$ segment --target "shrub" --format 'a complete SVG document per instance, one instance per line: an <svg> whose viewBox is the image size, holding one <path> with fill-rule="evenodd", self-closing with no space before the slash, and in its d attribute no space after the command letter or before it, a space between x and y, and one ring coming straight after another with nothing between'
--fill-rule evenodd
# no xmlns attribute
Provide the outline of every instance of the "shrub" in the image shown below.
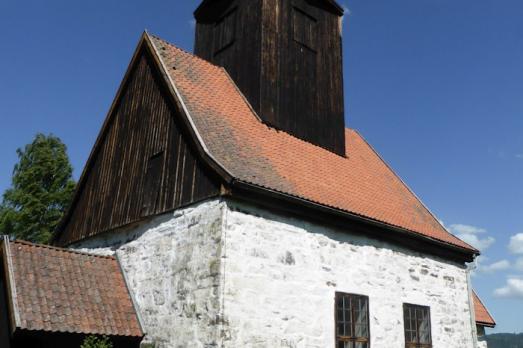
<svg viewBox="0 0 523 348"><path fill-rule="evenodd" d="M102 337L92 336L93 335L86 337L82 344L80 348L113 348L113 345L108 337L104 336Z"/></svg>

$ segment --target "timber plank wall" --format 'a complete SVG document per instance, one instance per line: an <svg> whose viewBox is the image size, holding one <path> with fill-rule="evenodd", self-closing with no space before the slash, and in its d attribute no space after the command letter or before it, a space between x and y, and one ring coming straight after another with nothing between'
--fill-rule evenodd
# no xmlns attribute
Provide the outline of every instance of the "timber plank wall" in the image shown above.
<svg viewBox="0 0 523 348"><path fill-rule="evenodd" d="M225 68L262 120L269 125L287 132L299 138L327 149L345 157L345 137L341 17L324 6L324 1L298 0L221 0L211 2L196 14L197 25L196 29L195 54L206 60Z"/></svg>
<svg viewBox="0 0 523 348"><path fill-rule="evenodd" d="M85 181L78 191L69 216L62 226L56 245L66 245L108 231L137 222L151 216L157 215L219 194L220 182L208 170L204 169L196 157L196 152L188 141L189 135L184 132L180 122L181 115L168 95L167 89L148 51L142 49L132 69L118 101L99 140L85 173Z"/></svg>

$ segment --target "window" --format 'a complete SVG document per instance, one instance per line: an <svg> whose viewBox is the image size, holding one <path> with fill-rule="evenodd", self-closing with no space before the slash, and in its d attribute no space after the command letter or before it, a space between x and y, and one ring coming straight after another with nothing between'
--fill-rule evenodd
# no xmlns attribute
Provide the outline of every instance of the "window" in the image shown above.
<svg viewBox="0 0 523 348"><path fill-rule="evenodd" d="M368 297L364 296L341 293L336 293L336 348L370 348L369 311L369 302Z"/></svg>
<svg viewBox="0 0 523 348"><path fill-rule="evenodd" d="M316 30L317 20L312 16L297 7L293 7L293 28L294 40L303 46L313 51L316 51L316 46L317 35Z"/></svg>
<svg viewBox="0 0 523 348"><path fill-rule="evenodd" d="M151 157L148 162L144 180L142 208L142 216L146 216L154 213L156 209L158 199L161 187L161 183L163 168L164 156L164 152L162 151Z"/></svg>
<svg viewBox="0 0 523 348"><path fill-rule="evenodd" d="M232 45L235 39L236 23L236 8L235 8L226 14L219 20L215 23L214 34L215 35L214 42L214 54L216 55L220 53Z"/></svg>
<svg viewBox="0 0 523 348"><path fill-rule="evenodd" d="M404 314L405 336L406 348L428 348L432 347L431 332L430 309L429 307L408 304L404 304Z"/></svg>

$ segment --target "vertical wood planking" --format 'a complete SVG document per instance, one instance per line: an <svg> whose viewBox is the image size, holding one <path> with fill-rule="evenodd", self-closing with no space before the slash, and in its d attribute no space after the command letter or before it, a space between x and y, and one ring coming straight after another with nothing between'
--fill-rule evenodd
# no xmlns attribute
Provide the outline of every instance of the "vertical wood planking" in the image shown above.
<svg viewBox="0 0 523 348"><path fill-rule="evenodd" d="M65 226L58 243L63 245L96 235L126 225L137 222L146 217L163 213L191 203L219 194L219 182L212 173L200 163L192 146L181 126L181 115L167 96L162 80L147 53L142 52L131 72L130 77L118 102L104 135L94 156L85 181L70 217ZM163 152L159 163L153 164L158 167L151 182L146 180L148 166L155 155ZM144 209L144 198L149 200Z"/></svg>
<svg viewBox="0 0 523 348"><path fill-rule="evenodd" d="M344 95L343 90L341 35L339 28L340 13L332 10L332 5L325 1L297 0L218 0L208 3L197 15L195 54L225 68L262 120L274 127L341 155L345 155ZM214 48L224 46L224 32L229 33L228 29L235 30L233 43L217 53ZM235 11L235 27L231 21L221 20L231 11Z"/></svg>

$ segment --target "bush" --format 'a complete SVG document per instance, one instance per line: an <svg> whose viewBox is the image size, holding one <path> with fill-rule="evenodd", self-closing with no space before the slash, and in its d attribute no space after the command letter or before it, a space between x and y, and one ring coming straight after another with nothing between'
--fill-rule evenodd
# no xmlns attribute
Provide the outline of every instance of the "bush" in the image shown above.
<svg viewBox="0 0 523 348"><path fill-rule="evenodd" d="M90 336L86 337L82 344L80 348L113 348L113 345L108 337L105 336L101 337L93 336Z"/></svg>

